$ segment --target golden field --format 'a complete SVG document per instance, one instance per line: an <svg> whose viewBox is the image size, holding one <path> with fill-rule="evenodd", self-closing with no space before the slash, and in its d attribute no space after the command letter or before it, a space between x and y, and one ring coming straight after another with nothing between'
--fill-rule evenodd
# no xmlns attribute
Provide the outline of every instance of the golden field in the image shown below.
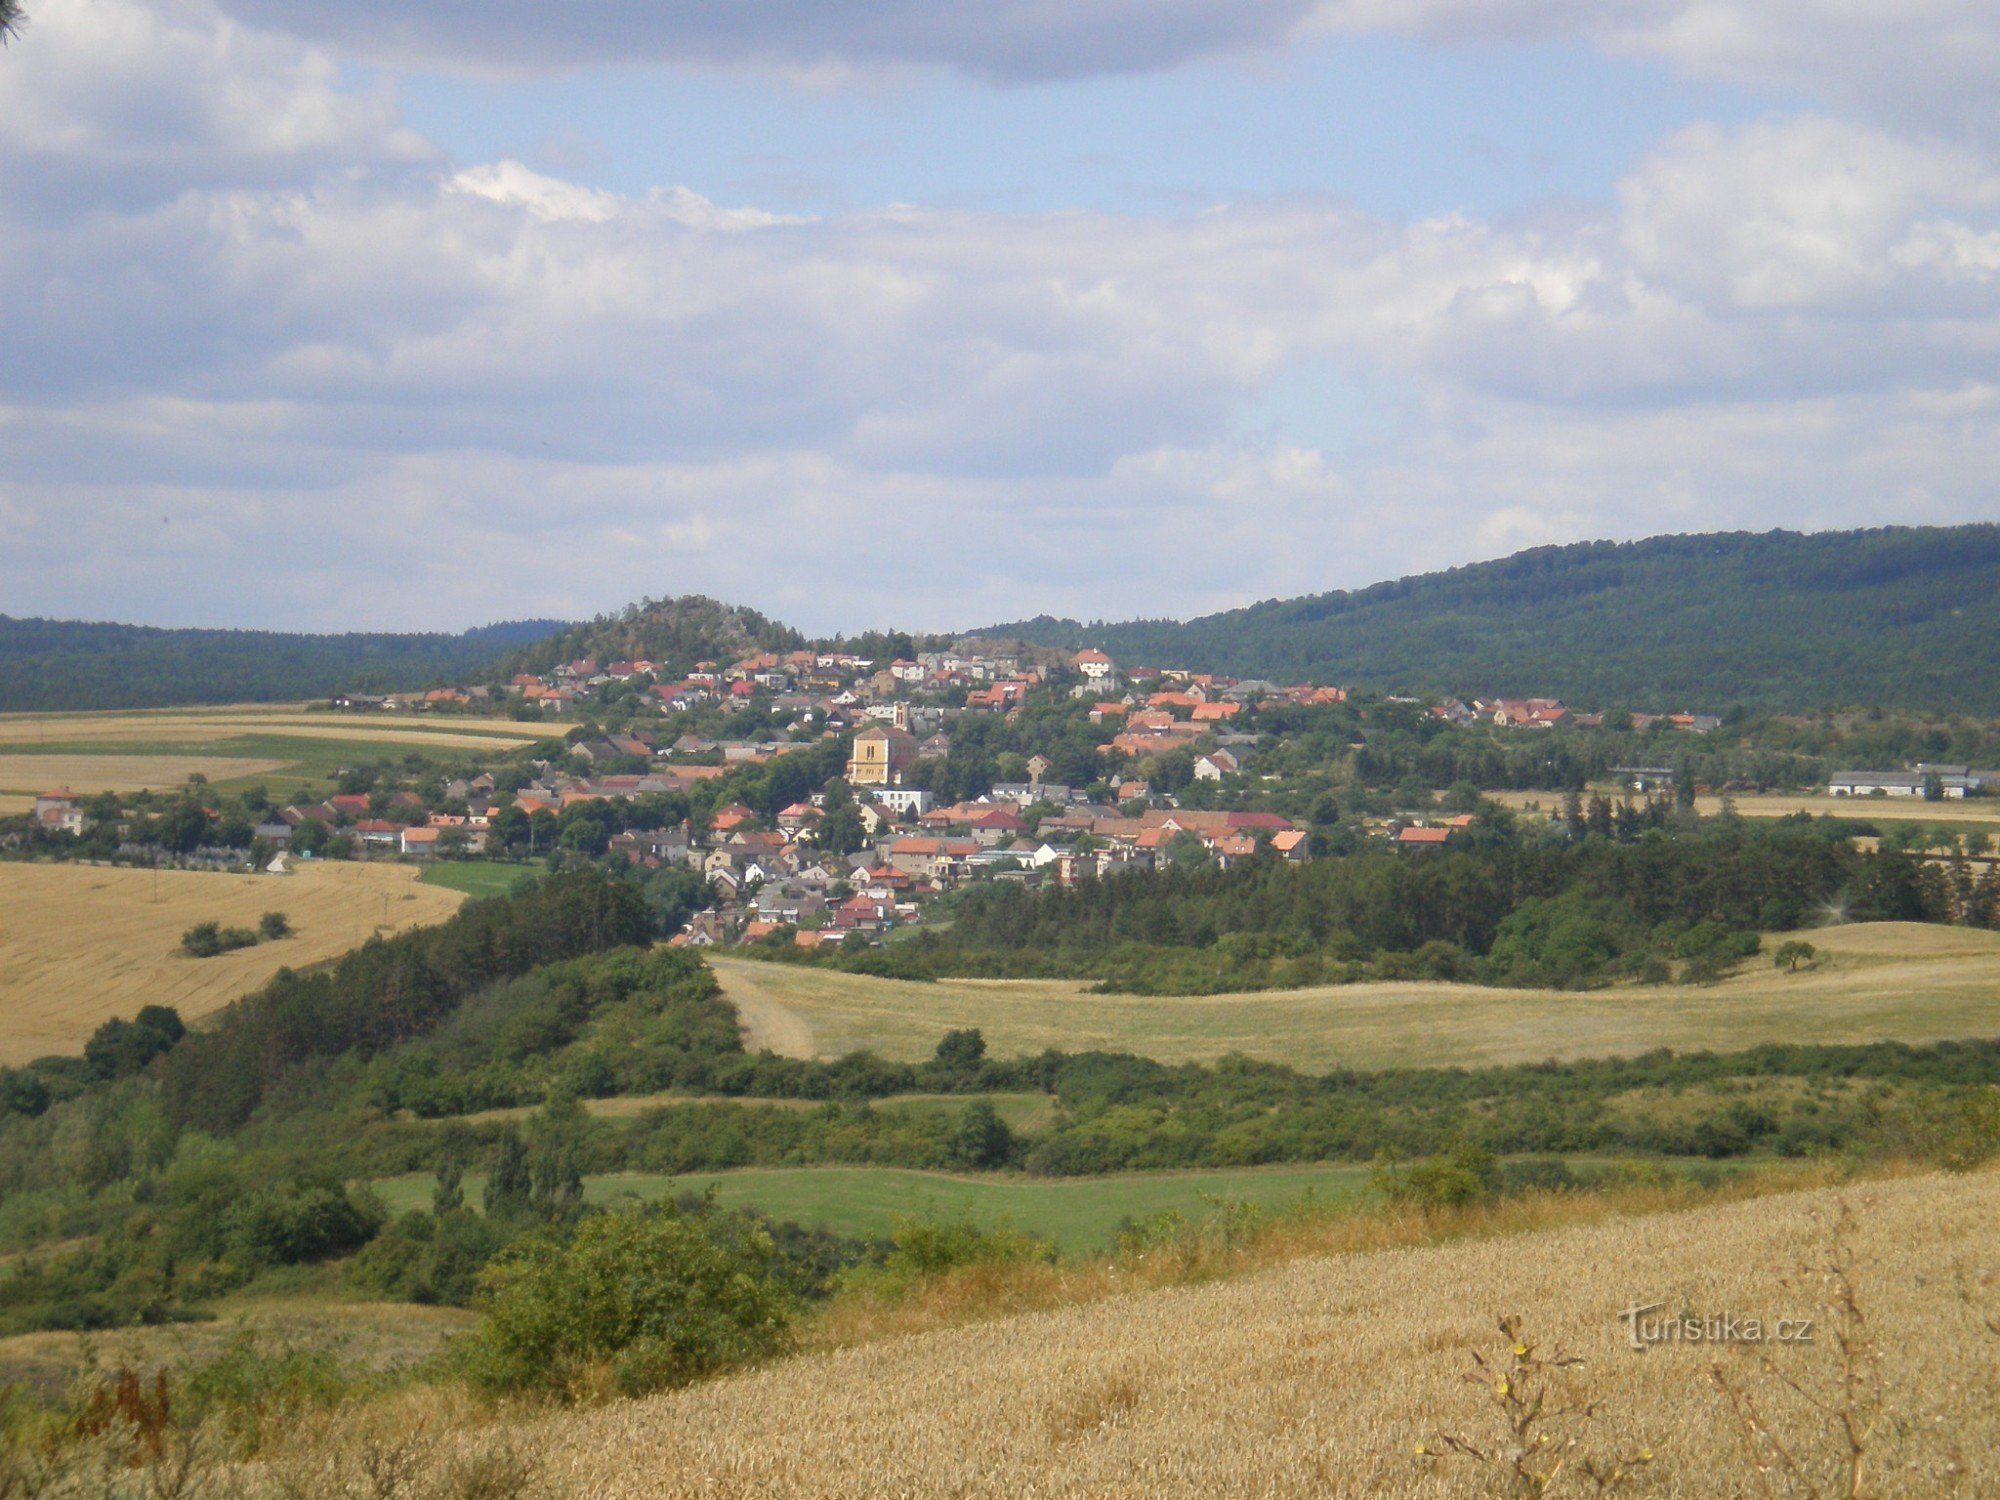
<svg viewBox="0 0 2000 1500"><path fill-rule="evenodd" d="M1836 816L1869 821L1911 821L1929 824L2000 824L2000 799L1955 799L1932 803L1919 798L1865 798L1833 797L1820 793L1743 794L1730 799L1738 815L1751 818L1778 818L1802 812L1816 816ZM1565 794L1549 791L1500 791L1482 794L1489 799L1531 816L1560 814ZM1723 798L1705 795L1697 798L1697 811L1706 817L1723 811ZM1616 801L1629 794L1625 787L1608 785L1591 789Z"/></svg>
<svg viewBox="0 0 2000 1500"><path fill-rule="evenodd" d="M140 741L220 738L254 732L394 741L410 734L450 741L467 737L526 744L562 731L564 726L489 718L396 714L350 715L309 711L301 705L248 705L219 708L101 712L0 714L0 745L21 746L43 743Z"/></svg>
<svg viewBox="0 0 2000 1500"><path fill-rule="evenodd" d="M97 1025L151 1003L171 1005L190 1023L265 983L281 966L302 967L338 957L376 933L441 921L454 912L464 897L445 888L418 884L418 870L402 865L335 863L301 865L288 877L122 869L89 865L0 863L0 1064L20 1064L40 1055L77 1052ZM178 947L182 932L203 920L253 928L263 912L286 912L295 935L210 959L189 958Z"/></svg>
<svg viewBox="0 0 2000 1500"><path fill-rule="evenodd" d="M1603 1412L1582 1430L1575 1458L1650 1455L1628 1492L1682 1497L1761 1494L1740 1429L1708 1372L1719 1366L1826 1494L1833 1477L1831 1429L1781 1384L1781 1375L1824 1397L1839 1379L1827 1265L1840 1199L1855 1213L1842 1242L1856 1257L1853 1282L1882 1380L1881 1420L1868 1440L1866 1495L1979 1495L2000 1492L2000 1312L2000 1177L1912 1178L1439 1246L1309 1259L1234 1280L1160 1290L813 1354L694 1389L547 1421L508 1434L539 1458L547 1494L601 1497L870 1496L1463 1495L1506 1493L1477 1462L1419 1456L1449 1434L1483 1447L1502 1440L1490 1377L1468 1382L1472 1351L1506 1358L1495 1318L1513 1314L1544 1354L1559 1346L1586 1361L1562 1377ZM1634 1353L1619 1309L1655 1301L1680 1314L1816 1320L1815 1343L1753 1347L1673 1343ZM1591 1493L1573 1469L1549 1493Z"/></svg>
<svg viewBox="0 0 2000 1500"><path fill-rule="evenodd" d="M0 787L17 794L24 804L31 803L33 795L60 786L81 794L174 789L198 774L211 781L266 775L285 769L290 762L278 759L219 755L70 754L49 755L0 753Z"/></svg>
<svg viewBox="0 0 2000 1500"><path fill-rule="evenodd" d="M893 1060L921 1061L948 1028L978 1027L995 1056L1012 1056L1050 1048L1129 1050L1167 1062L1206 1060L1234 1051L1307 1069L1501 1064L1635 1054L1653 1048L1735 1050L1774 1040L1858 1043L1890 1039L1913 1043L2000 1034L2000 933L1916 924L1856 924L1803 933L1824 954L1818 969L1788 974L1757 957L1721 984L1559 992L1414 982L1376 983L1222 996L1168 997L1088 994L1084 982L949 980L924 985L710 955L710 962L743 1017L748 1044L788 1055L831 1057L866 1046Z"/></svg>
<svg viewBox="0 0 2000 1500"><path fill-rule="evenodd" d="M64 784L79 792L170 790L197 772L222 789L244 790L256 783L282 782L281 791L326 785L340 767L372 759L399 759L413 751L478 762L563 732L562 727L509 720L409 714L346 715L287 705L243 708L94 713L0 715L0 815L26 810L26 795Z"/></svg>

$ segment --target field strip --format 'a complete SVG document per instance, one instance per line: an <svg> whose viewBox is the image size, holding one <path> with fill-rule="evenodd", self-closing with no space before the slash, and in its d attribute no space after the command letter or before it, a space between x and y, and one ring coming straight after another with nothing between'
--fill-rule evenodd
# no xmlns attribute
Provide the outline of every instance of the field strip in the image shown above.
<svg viewBox="0 0 2000 1500"><path fill-rule="evenodd" d="M252 734L291 738L445 745L467 748L490 746L513 748L566 732L563 726L537 725L517 721L287 713L246 715L0 715L0 745L25 747L39 743L110 745L125 743L176 745L226 740Z"/></svg>
<svg viewBox="0 0 2000 1500"><path fill-rule="evenodd" d="M61 785L81 794L109 791L122 792L180 787L195 773L215 781L275 773L295 763L271 758L129 754L54 754L46 756L0 753L0 787L29 797Z"/></svg>
<svg viewBox="0 0 2000 1500"><path fill-rule="evenodd" d="M893 1061L922 1061L948 1029L977 1027L996 1057L1031 1055L1047 1048L1127 1050L1165 1062L1205 1061L1233 1051L1306 1069L1498 1065L1637 1054L1655 1048L1733 1051L1768 1042L1910 1042L2000 1036L2000 933L1913 924L1859 924L1802 934L1824 953L1818 969L1788 974L1760 957L1718 986L1614 987L1582 993L1433 983L1389 982L1212 996L1095 995L1077 981L889 981L803 966L709 955L709 962L743 1018L747 1044L797 1056L835 1057L866 1047Z"/></svg>
<svg viewBox="0 0 2000 1500"><path fill-rule="evenodd" d="M1935 823L2000 823L2000 799L1980 798L1928 802L1920 798L1855 798L1808 794L1743 794L1730 798L1738 815L1748 818L1778 818L1804 813L1814 816L1833 816L1859 821L1885 821ZM1531 816L1560 816L1566 795L1559 791L1509 791L1482 793L1490 800ZM1704 816L1715 816L1723 812L1723 798L1705 795L1697 798L1697 811ZM1591 788L1586 796L1602 794L1616 803L1629 794L1626 789L1603 786Z"/></svg>
<svg viewBox="0 0 2000 1500"><path fill-rule="evenodd" d="M1758 1492L1739 1426L1707 1375L1718 1364L1753 1387L1791 1452L1825 1453L1825 1418L1789 1400L1758 1356L1816 1390L1840 1371L1835 1340L1759 1345L1673 1340L1634 1353L1622 1309L1662 1301L1673 1314L1758 1320L1769 1337L1779 1319L1820 1319L1829 1217L1843 1199L1852 1207L1856 1284L1891 1414L1874 1432L1869 1462L1889 1493L2000 1493L2000 1381L1995 1378L1992 1293L1966 1295L1997 1267L1991 1226L2000 1216L2000 1176L1893 1180L1448 1244L1311 1258L1239 1278L1127 1295L811 1354L661 1396L560 1415L510 1435L547 1457L546 1478L556 1493L609 1500L706 1495L868 1497L1255 1495L1280 1499L1372 1495L1468 1496L1500 1492L1476 1463L1422 1457L1444 1431L1501 1446L1490 1378L1468 1382L1471 1351L1506 1358L1494 1320L1516 1314L1529 1341L1582 1359L1568 1375L1600 1409L1575 1457L1649 1453L1645 1492L1686 1496Z"/></svg>

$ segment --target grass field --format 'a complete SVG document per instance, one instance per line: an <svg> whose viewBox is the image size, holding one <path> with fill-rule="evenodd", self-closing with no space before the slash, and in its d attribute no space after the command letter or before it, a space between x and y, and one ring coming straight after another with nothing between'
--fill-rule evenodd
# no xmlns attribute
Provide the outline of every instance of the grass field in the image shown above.
<svg viewBox="0 0 2000 1500"><path fill-rule="evenodd" d="M1067 1252L1105 1249L1123 1220L1173 1210L1195 1219L1211 1209L1210 1198L1228 1198L1277 1209L1312 1193L1323 1201L1334 1201L1366 1185L1368 1168L1341 1165L1136 1174L1084 1179L973 1177L892 1168L832 1167L745 1170L674 1177L640 1174L611 1174L586 1180L586 1201L604 1203L628 1195L651 1201L669 1193L698 1192L713 1186L723 1206L758 1208L775 1218L826 1227L847 1235L885 1235L897 1215L971 1219L987 1227L1008 1227L1046 1237ZM385 1203L397 1212L429 1205L434 1179L428 1174L413 1174L375 1184ZM467 1201L478 1203L485 1179L467 1174Z"/></svg>
<svg viewBox="0 0 2000 1500"><path fill-rule="evenodd" d="M483 759L562 733L565 727L509 720L401 715L355 716L308 712L298 706L88 714L0 714L0 795L30 793L65 784L78 791L172 788L198 770L221 790L237 791L262 782L284 796L302 785L320 791L343 765L421 753L448 760ZM0 801L0 812L20 809Z"/></svg>
<svg viewBox="0 0 2000 1500"><path fill-rule="evenodd" d="M567 1415L509 1434L542 1455L555 1493L589 1497L780 1496L1252 1495L1286 1497L1527 1493L1471 1460L1425 1458L1450 1433L1485 1449L1509 1446L1491 1372L1468 1381L1472 1351L1508 1360L1495 1318L1512 1313L1544 1356L1560 1347L1584 1361L1556 1378L1602 1410L1583 1432L1571 1460L1650 1453L1634 1493L1692 1496L1808 1493L1799 1485L1763 1489L1729 1402L1708 1376L1712 1366L1755 1398L1761 1417L1823 1495L1837 1493L1832 1422L1785 1388L1784 1379L1835 1403L1841 1369L1825 1266L1842 1198L1853 1208L1854 1293L1867 1318L1861 1368L1880 1371L1882 1416L1867 1436L1871 1495L2000 1493L2000 1339L1985 1325L2000 1312L2000 1252L1989 1230L2000 1217L2000 1176L1890 1181L1429 1246L1318 1256L1236 1279L1150 1291L816 1353L669 1395ZM1811 1342L1724 1345L1680 1340L1633 1352L1620 1310L1657 1301L1675 1316L1815 1320ZM1547 1493L1591 1493L1583 1482Z"/></svg>
<svg viewBox="0 0 2000 1500"><path fill-rule="evenodd" d="M1016 1056L1050 1048L1128 1050L1165 1061L1205 1060L1233 1051L1307 1068L1475 1065L1634 1054L1653 1048L1734 1050L1768 1041L1865 1042L1888 1039L1916 1042L2000 1034L2000 933L1912 924L1858 924L1805 934L1826 956L1818 970L1791 974L1757 958L1724 983L1706 987L1630 987L1574 993L1421 983L1384 983L1211 997L1092 996L1080 982L960 980L918 985L712 955L710 961L744 1020L748 1044L788 1055L832 1057L864 1046L894 1060L921 1061L947 1029L978 1026L995 1056Z"/></svg>
<svg viewBox="0 0 2000 1500"><path fill-rule="evenodd" d="M332 1347L344 1365L382 1370L415 1364L435 1354L449 1337L476 1324L476 1315L460 1309L308 1297L264 1298L246 1295L228 1300L215 1309L213 1321L79 1333L50 1331L0 1338L0 1385L22 1382L51 1394L60 1393L79 1371L92 1366L115 1369L122 1363L138 1368L206 1360L220 1353L232 1338L251 1334L267 1349L291 1347Z"/></svg>
<svg viewBox="0 0 2000 1500"><path fill-rule="evenodd" d="M0 1063L18 1064L44 1054L76 1052L98 1024L152 1002L176 1007L190 1023L266 982L280 966L302 967L344 954L381 928L398 930L447 918L463 900L457 892L419 884L409 866L353 863L300 864L286 877L123 869L77 864L0 863ZM254 928L261 913L276 910L288 914L296 935L210 959L192 959L179 952L179 938L188 927L205 920Z"/></svg>
<svg viewBox="0 0 2000 1500"><path fill-rule="evenodd" d="M538 875L543 868L542 864L475 860L454 860L435 863L426 867L420 877L423 884L455 891L474 897L507 896L518 881Z"/></svg>

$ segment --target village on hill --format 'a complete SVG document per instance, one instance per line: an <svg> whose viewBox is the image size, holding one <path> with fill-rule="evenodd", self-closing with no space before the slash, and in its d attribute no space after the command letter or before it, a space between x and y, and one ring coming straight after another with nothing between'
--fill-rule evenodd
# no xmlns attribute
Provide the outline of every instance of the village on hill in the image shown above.
<svg viewBox="0 0 2000 1500"><path fill-rule="evenodd" d="M702 947L789 938L801 947L872 944L924 920L936 900L977 881L1059 886L1177 865L1311 860L1325 835L1255 795L1297 770L1320 712L1349 704L1340 685L1279 683L1114 661L1107 653L1002 645L975 638L949 650L914 650L886 661L827 648L752 652L730 662L574 659L502 681L393 696L337 695L328 706L339 713L493 714L546 720L561 739L436 785L372 786L265 808L247 828L205 830L174 862L223 869L283 868L286 859L333 857L436 860L575 851L698 876L704 897L672 942ZM1533 735L1558 730L1708 736L1723 725L1718 715L1582 712L1547 698L1391 699L1382 702L1437 725ZM1825 789L1835 796L1960 796L2000 786L2000 773L1922 763L1907 771L1838 773ZM1447 847L1473 830L1479 814L1463 805L1378 814L1364 820L1367 834L1413 854ZM91 800L58 787L35 799L29 825L43 837L82 836L93 823ZM727 777L792 757L796 795L761 809L728 798ZM979 731L1015 730L1036 713L1050 720L1037 752L953 757ZM1675 791L1673 766L1642 764L1607 768L1636 795ZM1366 753L1370 731L1351 715L1332 749ZM145 861L158 851L121 842L117 856Z"/></svg>

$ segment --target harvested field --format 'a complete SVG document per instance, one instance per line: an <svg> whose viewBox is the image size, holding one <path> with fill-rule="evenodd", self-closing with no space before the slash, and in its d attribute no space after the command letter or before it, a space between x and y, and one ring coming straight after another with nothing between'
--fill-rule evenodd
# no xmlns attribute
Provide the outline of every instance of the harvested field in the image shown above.
<svg viewBox="0 0 2000 1500"><path fill-rule="evenodd" d="M22 745L40 742L114 742L218 738L252 732L394 742L409 734L455 740L469 738L527 743L565 732L566 726L497 719L419 715L352 715L305 711L293 706L103 713L0 714L0 745Z"/></svg>
<svg viewBox="0 0 2000 1500"><path fill-rule="evenodd" d="M1881 1372L1883 1417L1868 1439L1868 1494L2000 1493L2000 1309L2000 1176L1887 1181L1478 1241L1308 1260L1232 1281L1157 1291L806 1356L686 1391L551 1420L510 1434L536 1450L558 1494L595 1497L840 1496L1478 1495L1505 1492L1490 1466L1419 1455L1449 1433L1485 1448L1504 1443L1491 1373L1468 1382L1472 1351L1507 1360L1496 1317L1512 1313L1544 1355L1560 1346L1586 1361L1561 1378L1603 1411L1583 1432L1572 1462L1650 1453L1629 1492L1677 1497L1764 1494L1712 1367L1745 1392L1821 1493L1835 1493L1833 1428L1780 1383L1787 1377L1821 1398L1836 1392L1840 1370L1827 1266L1842 1201L1855 1213L1840 1242L1856 1254L1853 1286ZM1657 1301L1673 1314L1759 1320L1768 1337L1778 1319L1814 1319L1813 1341L1761 1345L1670 1342L1635 1353L1619 1310Z"/></svg>
<svg viewBox="0 0 2000 1500"><path fill-rule="evenodd" d="M1739 815L1752 818L1778 818L1802 812L1817 816L1834 816L1873 822L1917 822L1925 824L2000 824L2000 799L1955 799L1931 803L1919 798L1838 798L1816 793L1745 794L1731 798ZM1502 791L1483 794L1492 800L1526 813L1559 814L1563 806L1564 793L1547 791ZM1697 799L1697 810L1706 817L1722 812L1722 798L1703 795ZM1605 786L1592 789L1616 801L1628 794L1624 787Z"/></svg>
<svg viewBox="0 0 2000 1500"><path fill-rule="evenodd" d="M0 788L31 796L59 785L81 794L174 789L196 774L217 782L270 774L285 769L290 761L255 757L125 754L41 755L0 753Z"/></svg>
<svg viewBox="0 0 2000 1500"><path fill-rule="evenodd" d="M896 1061L928 1058L945 1029L978 1027L995 1056L1031 1054L1047 1048L1129 1050L1165 1061L1208 1060L1232 1051L1305 1068L1477 1065L1634 1054L1654 1048L1736 1050L1768 1041L1912 1042L2000 1035L2000 933L1914 924L1858 924L1805 933L1827 956L1816 970L1786 974L1759 957L1718 986L1621 987L1589 992L1517 990L1431 983L1378 983L1224 996L1164 997L1089 994L1083 982L949 980L926 984L880 980L819 969L710 955L710 962L742 1015L748 1044L788 1055L831 1057L866 1046Z"/></svg>
<svg viewBox="0 0 2000 1500"><path fill-rule="evenodd" d="M50 1053L74 1053L104 1019L130 1016L148 1002L175 1006L189 1023L265 983L280 966L302 967L344 954L380 929L401 930L446 919L464 899L456 891L418 884L415 868L386 864L334 863L302 865L285 877L120 869L91 865L0 863L0 1064L18 1064ZM208 959L189 959L178 949L181 933L202 920L254 928L261 914L274 909L288 914L295 936Z"/></svg>

